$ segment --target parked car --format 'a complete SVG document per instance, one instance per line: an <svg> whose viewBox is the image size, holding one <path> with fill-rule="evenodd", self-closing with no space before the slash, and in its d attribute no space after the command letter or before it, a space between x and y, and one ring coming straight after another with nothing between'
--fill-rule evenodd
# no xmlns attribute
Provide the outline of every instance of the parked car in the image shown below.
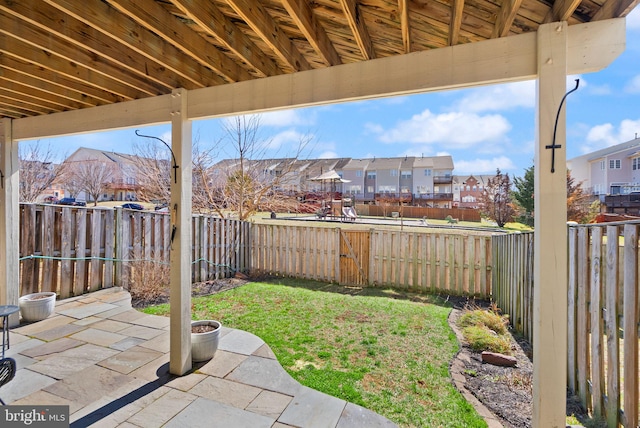
<svg viewBox="0 0 640 428"><path fill-rule="evenodd" d="M76 206L86 207L86 201L76 200L76 198L72 198L66 197L68 198L63 198L57 202L59 205Z"/></svg>
<svg viewBox="0 0 640 428"><path fill-rule="evenodd" d="M134 210L144 210L144 208L142 205L135 203L126 203L122 205L122 208Z"/></svg>

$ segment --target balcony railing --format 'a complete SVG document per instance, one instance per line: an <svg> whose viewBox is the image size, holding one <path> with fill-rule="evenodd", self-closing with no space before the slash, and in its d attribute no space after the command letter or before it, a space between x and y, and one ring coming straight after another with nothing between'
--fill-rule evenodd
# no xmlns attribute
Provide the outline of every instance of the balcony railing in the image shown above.
<svg viewBox="0 0 640 428"><path fill-rule="evenodd" d="M416 199L429 200L453 200L453 193L420 193L414 195L415 200Z"/></svg>
<svg viewBox="0 0 640 428"><path fill-rule="evenodd" d="M447 184L452 183L452 176L434 176L433 179L434 184Z"/></svg>

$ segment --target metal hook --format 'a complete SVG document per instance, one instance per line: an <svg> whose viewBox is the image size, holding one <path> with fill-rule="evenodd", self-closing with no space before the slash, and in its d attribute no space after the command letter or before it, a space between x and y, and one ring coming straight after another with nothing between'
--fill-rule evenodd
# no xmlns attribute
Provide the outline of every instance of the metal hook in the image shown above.
<svg viewBox="0 0 640 428"><path fill-rule="evenodd" d="M172 149L165 141L160 138L154 136L150 136L141 134L138 130L135 130L135 134L140 137L150 138L155 139L161 142L170 150L172 157L173 161L173 165L172 167L174 170L174 183L177 183L177 170L179 167L177 164L176 158Z"/></svg>
<svg viewBox="0 0 640 428"><path fill-rule="evenodd" d="M552 145L545 146L546 149L552 149L552 158L551 173L555 173L555 149L563 147L560 145L556 145L556 135L559 118L560 113L563 105L568 95L574 92L578 89L579 85L579 79L575 79L576 84L574 88L568 91L563 97L557 112L554 128L553 136Z"/></svg>

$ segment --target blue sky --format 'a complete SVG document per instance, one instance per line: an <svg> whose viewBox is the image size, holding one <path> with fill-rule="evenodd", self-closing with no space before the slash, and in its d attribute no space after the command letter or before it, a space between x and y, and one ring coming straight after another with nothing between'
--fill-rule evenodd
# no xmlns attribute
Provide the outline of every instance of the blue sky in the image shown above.
<svg viewBox="0 0 640 428"><path fill-rule="evenodd" d="M522 176L524 169L534 163L535 81L516 83L442 92L268 113L261 116L261 136L269 143L268 157L284 157L294 154L300 140L308 136L313 139L303 157L354 157L431 156L448 154L453 157L455 167L454 174L493 174L497 167L511 175ZM640 132L640 6L627 17L627 46L625 52L606 69L597 73L568 77L568 87L574 87L574 78L580 78L580 89L567 98L567 159L632 139ZM133 143L141 140L133 129L44 140L60 156L68 155L81 146L132 154ZM219 142L224 133L220 120L194 121L193 134L202 146ZM140 129L144 133L170 140L168 125ZM221 150L220 157L234 157L233 151Z"/></svg>

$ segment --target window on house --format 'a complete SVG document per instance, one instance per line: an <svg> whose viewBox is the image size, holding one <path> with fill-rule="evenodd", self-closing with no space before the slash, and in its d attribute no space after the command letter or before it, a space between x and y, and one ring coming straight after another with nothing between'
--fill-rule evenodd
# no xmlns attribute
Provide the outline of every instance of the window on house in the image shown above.
<svg viewBox="0 0 640 428"><path fill-rule="evenodd" d="M367 186L367 192L369 193L373 193L374 191L374 187L372 186Z"/></svg>
<svg viewBox="0 0 640 428"><path fill-rule="evenodd" d="M621 160L619 159L613 159L609 160L609 169L621 169Z"/></svg>
<svg viewBox="0 0 640 428"><path fill-rule="evenodd" d="M395 177L398 175L398 170L395 169L391 169L390 172L390 176Z"/></svg>
<svg viewBox="0 0 640 428"><path fill-rule="evenodd" d="M605 161L603 160L601 161L600 162L600 169L603 170L605 169Z"/></svg>
<svg viewBox="0 0 640 428"><path fill-rule="evenodd" d="M425 169L424 171L424 175L427 176L431 176L432 174L432 170L430 169Z"/></svg>
<svg viewBox="0 0 640 428"><path fill-rule="evenodd" d="M633 160L632 158L632 168L633 170L637 170L639 165L638 158L634 158Z"/></svg>
<svg viewBox="0 0 640 428"><path fill-rule="evenodd" d="M410 179L412 176L412 171L401 171L401 178L404 179Z"/></svg>
<svg viewBox="0 0 640 428"><path fill-rule="evenodd" d="M363 175L363 171L361 170L357 170L356 173L356 177L362 177Z"/></svg>
<svg viewBox="0 0 640 428"><path fill-rule="evenodd" d="M376 177L376 171L367 171L367 177L365 178L370 179L375 179Z"/></svg>

